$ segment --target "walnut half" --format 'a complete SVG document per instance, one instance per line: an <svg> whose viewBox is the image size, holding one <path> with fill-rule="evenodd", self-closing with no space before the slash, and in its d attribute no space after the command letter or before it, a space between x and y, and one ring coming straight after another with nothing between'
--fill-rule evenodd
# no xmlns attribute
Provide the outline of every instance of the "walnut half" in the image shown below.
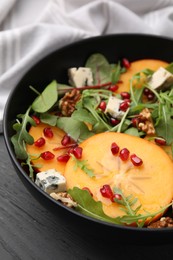
<svg viewBox="0 0 173 260"><path fill-rule="evenodd" d="M76 106L77 100L78 102L81 96L80 91L76 89L72 89L72 91L65 93L65 95L61 98L59 102L59 106L61 110L62 115L67 116L71 116L71 115L75 109L75 104Z"/></svg>
<svg viewBox="0 0 173 260"><path fill-rule="evenodd" d="M55 193L54 192L50 194L51 197L58 201L60 201L65 205L70 208L78 206L77 205L77 204L67 192L63 192Z"/></svg>
<svg viewBox="0 0 173 260"><path fill-rule="evenodd" d="M148 135L155 134L155 130L152 119L151 114L148 108L144 108L146 109L143 109L139 115L138 121L139 119L138 128L138 129L142 130L142 131L147 133Z"/></svg>

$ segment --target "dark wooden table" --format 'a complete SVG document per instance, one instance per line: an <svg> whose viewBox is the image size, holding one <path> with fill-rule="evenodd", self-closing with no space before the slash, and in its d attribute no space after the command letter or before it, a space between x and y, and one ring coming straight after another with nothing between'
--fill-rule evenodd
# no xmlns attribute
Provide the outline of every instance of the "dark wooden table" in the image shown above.
<svg viewBox="0 0 173 260"><path fill-rule="evenodd" d="M109 243L106 245L100 242L94 241L92 237L86 237L73 232L62 225L59 224L54 214L49 212L33 198L23 185L14 170L7 152L2 135L0 135L0 174L1 178L0 185L0 260L16 259L27 260L81 260L93 260L126 259L130 260L153 259L172 259L173 253L173 239L171 244L151 245L127 245L128 241L124 241L124 244Z"/></svg>

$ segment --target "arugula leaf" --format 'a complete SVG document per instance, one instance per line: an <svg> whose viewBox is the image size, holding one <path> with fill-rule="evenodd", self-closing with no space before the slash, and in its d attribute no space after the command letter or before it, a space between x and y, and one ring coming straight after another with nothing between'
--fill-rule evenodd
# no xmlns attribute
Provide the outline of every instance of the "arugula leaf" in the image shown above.
<svg viewBox="0 0 173 260"><path fill-rule="evenodd" d="M114 68L112 69L111 80L112 84L116 84L118 81L120 77L121 73L121 67L119 62L118 64L114 65Z"/></svg>
<svg viewBox="0 0 173 260"><path fill-rule="evenodd" d="M80 188L75 187L72 189L68 190L68 192L77 203L78 205L75 209L79 212L90 217L92 217L98 219L102 221L110 222L111 223L120 224L119 220L115 218L115 219L108 216L104 213L102 208L102 204L100 201L96 202L89 193L88 191L79 189Z"/></svg>
<svg viewBox="0 0 173 260"><path fill-rule="evenodd" d="M94 80L94 84L101 84L106 83L111 81L111 66L107 60L103 55L99 53L96 53L92 55L87 59L85 66L86 67L90 68L92 71Z"/></svg>
<svg viewBox="0 0 173 260"><path fill-rule="evenodd" d="M170 63L165 69L171 73L173 74L173 63Z"/></svg>
<svg viewBox="0 0 173 260"><path fill-rule="evenodd" d="M167 145L171 145L171 144L173 141L173 119L171 117L170 112L169 114L165 106L163 104L162 109L162 116L159 121L155 127L157 135L163 137L166 141Z"/></svg>
<svg viewBox="0 0 173 260"><path fill-rule="evenodd" d="M129 135L140 137L141 135L145 135L144 134L143 132L139 132L137 128L133 127L131 127L129 128L123 132Z"/></svg>
<svg viewBox="0 0 173 260"><path fill-rule="evenodd" d="M57 84L58 96L62 96L63 95L68 91L72 90L73 88L73 87L68 85L59 83L57 81Z"/></svg>
<svg viewBox="0 0 173 260"><path fill-rule="evenodd" d="M90 177L94 177L95 175L93 170L89 168L88 167L87 160L80 160L76 159L74 155L72 153L71 156L73 159L75 163L75 171L78 167L79 168L83 171Z"/></svg>
<svg viewBox="0 0 173 260"><path fill-rule="evenodd" d="M85 123L74 119L71 117L61 117L57 119L57 126L62 129L67 133L75 140L80 142L90 137L95 134L91 131L89 131L89 130Z"/></svg>
<svg viewBox="0 0 173 260"><path fill-rule="evenodd" d="M22 122L18 121L13 126L13 128L16 132L16 134L12 136L11 141L13 144L15 152L17 158L23 160L27 159L28 155L26 151L26 146L25 148L26 143L32 145L34 142L34 140L32 136L28 133L27 128L28 124L35 126L36 125L34 121L29 115L31 108L32 107L29 107L26 112L25 114L20 114L16 117L22 120Z"/></svg>
<svg viewBox="0 0 173 260"><path fill-rule="evenodd" d="M39 113L43 113L49 111L50 108L56 103L58 99L57 83L55 80L51 82L43 91L34 101L31 106L34 111Z"/></svg>
<svg viewBox="0 0 173 260"><path fill-rule="evenodd" d="M48 124L52 126L55 126L57 121L57 116L49 113L42 113L44 114L40 114L40 118L41 122L46 123L44 124Z"/></svg>
<svg viewBox="0 0 173 260"><path fill-rule="evenodd" d="M94 117L93 117L91 113L89 113L86 109L82 108L75 110L72 115L71 117L76 120L78 120L82 122L87 122L91 124L92 125L96 123L96 121Z"/></svg>

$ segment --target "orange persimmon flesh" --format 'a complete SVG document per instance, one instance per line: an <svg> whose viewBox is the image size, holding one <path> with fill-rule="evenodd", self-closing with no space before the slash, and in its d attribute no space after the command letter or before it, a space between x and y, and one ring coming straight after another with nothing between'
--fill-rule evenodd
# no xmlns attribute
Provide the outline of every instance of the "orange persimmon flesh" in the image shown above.
<svg viewBox="0 0 173 260"><path fill-rule="evenodd" d="M74 168L75 163L72 157L66 164L64 175L67 181L67 188L71 189L76 186L81 189L85 187L89 188L92 193L95 200L103 202L103 209L105 213L111 217L116 217L124 214L119 205L109 199L103 197L100 192L100 188L107 183L112 188L116 186L120 188L126 196L132 194L134 198L138 198L138 201L135 206L142 205L142 207L139 212L140 213L146 214L146 212L154 213L171 202L173 197L173 165L171 160L167 154L159 147L149 141L136 137L121 133L105 132L91 137L79 145L83 148L82 160L86 160L89 169L93 169L95 176L90 178L84 171L79 168ZM125 162L120 159L118 155L113 155L111 151L111 145L114 141L120 148L127 148L130 152L130 154L135 154L143 160L143 164L140 166L134 166L129 159ZM160 215L155 218L160 217Z"/></svg>
<svg viewBox="0 0 173 260"><path fill-rule="evenodd" d="M54 159L50 160L45 160L41 158L34 160L32 160L32 164L36 166L39 165L38 171L45 171L51 169L55 169L61 173L63 174L65 165L66 164L61 162L61 163L57 161L57 157L60 155L65 153L65 150L59 150L55 151L54 148L61 147L62 147L61 142L62 139L65 134L65 132L58 128L54 126L51 126L51 130L53 131L53 137L51 138L47 138L45 137L43 132L44 128L49 127L50 129L50 125L49 125L41 123L39 125L33 126L31 127L29 131L30 135L34 138L34 141L36 141L41 137L45 138L46 143L42 147L38 147L34 145L36 144L26 146L27 151L33 159L34 158L35 158L42 153L46 151L49 151L55 155Z"/></svg>
<svg viewBox="0 0 173 260"><path fill-rule="evenodd" d="M147 69L151 69L151 70L155 71L160 67L165 67L169 64L166 62L161 60L151 59L142 59L144 60L139 60L132 62L130 66L125 73L121 74L120 79L121 83L118 83L119 89L118 87L117 93L119 93L125 91L129 91L130 89L130 81L135 74L147 68Z"/></svg>

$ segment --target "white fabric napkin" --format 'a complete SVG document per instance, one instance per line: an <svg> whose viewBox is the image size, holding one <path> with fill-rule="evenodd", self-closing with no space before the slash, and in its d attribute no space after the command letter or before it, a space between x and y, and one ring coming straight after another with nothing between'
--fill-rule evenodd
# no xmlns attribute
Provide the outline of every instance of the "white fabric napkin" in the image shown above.
<svg viewBox="0 0 173 260"><path fill-rule="evenodd" d="M173 37L173 0L147 0L143 1L139 0L48 0L32 0L28 1L18 0L1 0L0 5L0 119L2 117L5 104L10 91L17 83L27 70L35 63L46 55L55 50L70 43L92 36L126 32L131 33L142 33L162 35L166 36Z"/></svg>

